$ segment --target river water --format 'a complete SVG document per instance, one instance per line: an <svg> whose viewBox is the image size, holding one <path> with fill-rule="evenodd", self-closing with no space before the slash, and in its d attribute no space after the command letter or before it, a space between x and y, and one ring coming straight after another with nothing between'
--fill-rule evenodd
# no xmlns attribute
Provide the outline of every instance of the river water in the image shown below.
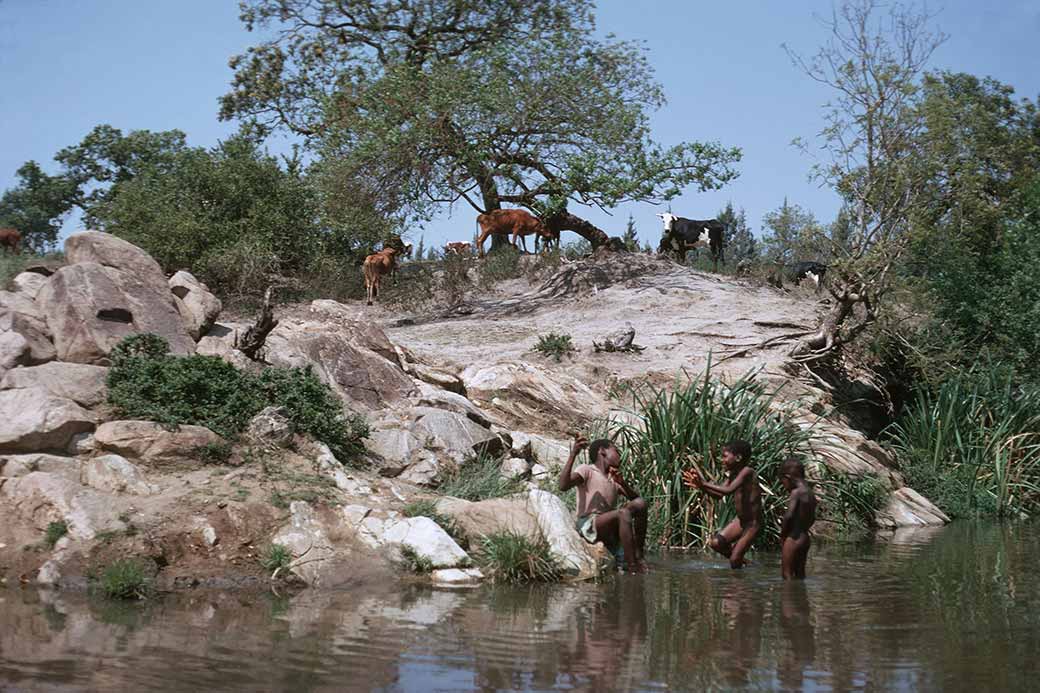
<svg viewBox="0 0 1040 693"><path fill-rule="evenodd" d="M826 690L969 691L1037 690L1040 670L1040 580L1035 569L1040 533L1038 526L956 524L940 530L907 534L868 545L817 545L810 558L808 581L784 584L779 578L779 555L759 552L751 568L735 572L707 556L673 556L656 560L649 576L615 576L596 584L437 590L422 586L370 588L348 592L305 592L292 596L201 591L167 596L148 604L119 604L78 594L15 588L0 590L0 687L11 690L357 690L414 691L515 690Z"/></svg>

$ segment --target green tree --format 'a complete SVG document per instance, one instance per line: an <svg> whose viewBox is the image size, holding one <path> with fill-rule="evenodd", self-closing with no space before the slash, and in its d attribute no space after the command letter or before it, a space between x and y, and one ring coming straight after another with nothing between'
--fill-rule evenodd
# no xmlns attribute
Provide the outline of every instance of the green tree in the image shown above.
<svg viewBox="0 0 1040 693"><path fill-rule="evenodd" d="M630 214L627 221L625 231L622 240L626 249L630 252L639 252L639 244L637 236L637 232L633 216Z"/></svg>
<svg viewBox="0 0 1040 693"><path fill-rule="evenodd" d="M831 88L834 96L823 108L827 124L819 137L822 161L811 170L816 181L832 186L842 198L850 215L846 248L830 244L835 257L828 274L827 289L835 300L816 333L800 341L792 353L803 362L829 358L876 322L893 283L894 270L909 241L911 223L924 186L924 171L920 163L920 136L923 124L918 108L920 101L919 79L930 56L946 37L931 30L928 12L899 4L884 5L877 0L845 0L824 23L830 37L811 59L788 50L794 64L814 80Z"/></svg>
<svg viewBox="0 0 1040 693"><path fill-rule="evenodd" d="M16 187L6 190L0 199L0 226L17 228L22 235L24 244L33 252L42 253L52 248L55 244L63 222L72 207L77 196L77 186L63 175L52 176L45 173L35 161L28 161L17 170L19 181Z"/></svg>
<svg viewBox="0 0 1040 693"><path fill-rule="evenodd" d="M811 211L807 210L796 204L791 205L785 197L783 204L775 210L767 213L763 218L763 227L769 231L762 238L763 252L768 260L786 264L803 260L816 260L820 255L820 236L824 231Z"/></svg>
<svg viewBox="0 0 1040 693"><path fill-rule="evenodd" d="M222 98L221 118L241 118L259 133L282 127L301 135L326 165L335 162L337 190L366 177L382 199L404 215L429 216L438 204L464 201L480 212L511 204L533 209L554 231L573 230L597 246L607 243L607 234L568 210L571 201L608 209L627 201L671 200L690 184L703 191L719 187L737 175L730 166L740 158L739 150L708 141L663 147L650 139L648 111L664 104L663 89L653 81L643 50L634 43L596 36L591 0L246 0L241 15L248 29L277 25L272 37L230 60L235 73L231 91Z"/></svg>
<svg viewBox="0 0 1040 693"><path fill-rule="evenodd" d="M746 219L746 214L743 208L738 211L734 209L731 200L715 217L726 226L727 232L726 239L727 249L726 254L728 259L735 264L743 260L754 260L758 258L759 251L758 242L752 233Z"/></svg>

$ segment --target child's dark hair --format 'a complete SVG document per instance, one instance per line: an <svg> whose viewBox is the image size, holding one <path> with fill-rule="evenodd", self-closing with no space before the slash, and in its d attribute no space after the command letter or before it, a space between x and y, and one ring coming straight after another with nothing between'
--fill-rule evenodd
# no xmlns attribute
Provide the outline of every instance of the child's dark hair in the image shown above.
<svg viewBox="0 0 1040 693"><path fill-rule="evenodd" d="M613 441L608 438L595 439L590 443L588 449L589 463L595 465L598 459L599 451L604 448L611 447L614 445Z"/></svg>
<svg viewBox="0 0 1040 693"><path fill-rule="evenodd" d="M805 475L804 465L801 459L796 456L790 456L782 463L780 472L782 476L787 476L804 479Z"/></svg>
<svg viewBox="0 0 1040 693"><path fill-rule="evenodd" d="M750 460L752 452L751 445L748 441L742 440L734 440L727 443L723 446L723 450L739 456L743 462L747 463Z"/></svg>

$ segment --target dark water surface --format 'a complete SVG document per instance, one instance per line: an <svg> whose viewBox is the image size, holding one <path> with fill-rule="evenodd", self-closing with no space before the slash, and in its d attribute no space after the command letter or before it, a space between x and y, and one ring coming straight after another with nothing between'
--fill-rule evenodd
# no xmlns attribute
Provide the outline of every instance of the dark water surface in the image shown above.
<svg viewBox="0 0 1040 693"><path fill-rule="evenodd" d="M76 594L10 588L0 591L0 685L11 690L482 690L806 690L991 691L1040 689L1040 582L1036 570L1040 533L1036 525L1007 526L956 524L939 531L909 534L867 546L814 547L805 584L784 584L779 578L778 555L758 553L755 566L738 573L707 557L658 559L650 576L615 576L600 584L525 588L485 587L457 592L413 586L393 591L306 592L290 598L208 591L169 596L149 605L121 605Z"/></svg>

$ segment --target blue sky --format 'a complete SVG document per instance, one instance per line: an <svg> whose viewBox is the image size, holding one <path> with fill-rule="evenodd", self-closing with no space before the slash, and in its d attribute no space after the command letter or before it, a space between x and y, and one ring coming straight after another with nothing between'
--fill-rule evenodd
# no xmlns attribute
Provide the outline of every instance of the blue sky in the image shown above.
<svg viewBox="0 0 1040 693"><path fill-rule="evenodd" d="M104 122L123 129L184 130L191 145L210 146L234 131L235 124L217 122L217 100L229 83L228 57L243 51L256 38L241 27L235 0L0 0L0 190L14 185L16 168L30 158L54 172L53 156L60 148L77 143L96 125ZM702 194L691 188L671 206L679 216L711 218L728 200L745 209L754 231L759 233L763 216L786 198L813 211L824 222L832 219L838 207L834 194L806 180L811 161L789 144L794 137L811 138L821 127L820 106L829 99L828 91L793 68L780 44L811 54L827 35L813 15L829 15L832 3L813 0L722 2L667 0L602 0L597 14L599 29L625 38L644 41L652 64L670 102L651 118L656 139L667 144L685 140L714 140L744 149L740 178L721 190ZM935 24L951 37L933 56L931 67L991 76L1014 87L1019 96L1036 100L1040 89L1040 0L1011 0L987 5L978 1L952 0L928 6L939 13ZM613 217L591 210L573 209L611 233L620 233L630 212L634 216L641 238L655 242L659 235L658 209L648 204L630 204L613 211ZM474 213L465 205L446 212L424 228L411 228L407 235L415 239L425 234L427 244L470 238ZM286 142L272 141L271 150L283 151Z"/></svg>

